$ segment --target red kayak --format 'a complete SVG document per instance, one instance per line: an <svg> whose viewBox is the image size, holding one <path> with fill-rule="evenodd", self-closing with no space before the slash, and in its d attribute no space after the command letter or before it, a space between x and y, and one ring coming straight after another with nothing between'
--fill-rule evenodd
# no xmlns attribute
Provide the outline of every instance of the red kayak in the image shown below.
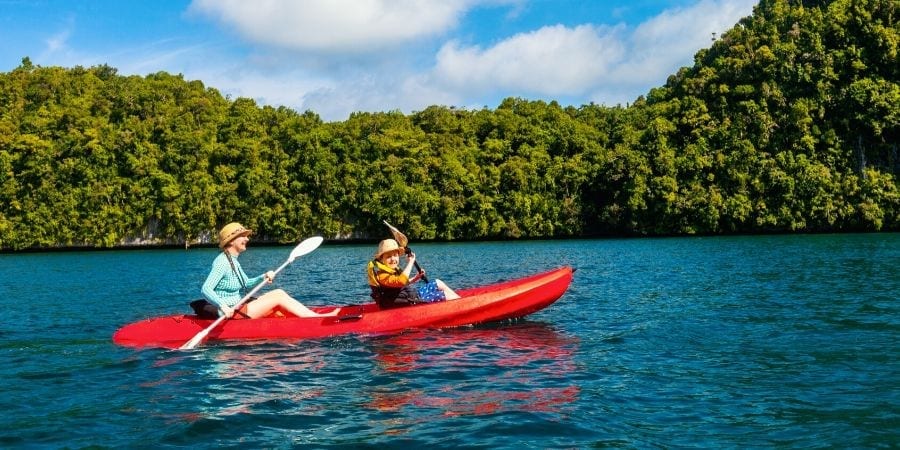
<svg viewBox="0 0 900 450"><path fill-rule="evenodd" d="M461 299L382 310L374 303L342 307L339 315L332 317L301 318L295 317L226 320L208 334L208 341L242 340L289 340L325 337L344 334L377 334L392 333L414 328L437 328L470 325L522 317L545 308L561 297L570 285L574 270L568 266L527 277L474 288L457 290ZM213 319L202 319L192 315L175 315L144 320L124 326L114 333L113 340L116 344L131 347L155 347L178 348L212 323ZM335 306L311 308L320 313L332 311Z"/></svg>

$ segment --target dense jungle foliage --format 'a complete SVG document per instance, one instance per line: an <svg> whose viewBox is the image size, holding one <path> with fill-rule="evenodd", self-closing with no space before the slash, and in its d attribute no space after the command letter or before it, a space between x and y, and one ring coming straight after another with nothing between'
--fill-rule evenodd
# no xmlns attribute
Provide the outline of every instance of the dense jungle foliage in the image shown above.
<svg viewBox="0 0 900 450"><path fill-rule="evenodd" d="M216 228L235 219L254 229L262 240L293 242L315 233L331 238L384 238L387 233L381 221L386 218L413 239L452 240L613 235L700 234L900 230L900 194L897 183L900 116L899 3L895 0L788 1L762 0L751 15L696 54L693 67L686 67L629 106L561 107L558 103L508 98L494 110L464 110L437 105L406 116L400 112L354 113L344 122L323 122L316 113L258 105L247 98L230 99L200 82L161 72L145 76L120 76L113 67L38 67L26 57L15 71L0 74L0 249L88 246L105 247L146 243L192 244L213 242Z"/></svg>

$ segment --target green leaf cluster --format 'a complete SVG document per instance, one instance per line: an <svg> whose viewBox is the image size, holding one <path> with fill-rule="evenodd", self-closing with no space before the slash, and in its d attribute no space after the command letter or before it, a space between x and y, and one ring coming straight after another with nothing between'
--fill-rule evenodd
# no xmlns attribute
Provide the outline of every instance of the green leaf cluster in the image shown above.
<svg viewBox="0 0 900 450"><path fill-rule="evenodd" d="M343 122L323 122L317 114L259 105L247 98L230 99L200 82L162 72L144 76L121 76L110 66L62 68L34 66L27 57L14 71L0 74L0 249L211 243L219 226L235 219L256 230L263 241L294 242L313 233L336 239L383 238L385 218L416 239L456 240L593 236L899 230L900 224L898 136L900 129L900 63L898 55L900 5L894 0L810 1L762 0L753 13L696 55L694 66L684 68L631 105L563 107L557 103L508 98L495 109L468 110L436 105L408 115L399 112L355 113Z"/></svg>

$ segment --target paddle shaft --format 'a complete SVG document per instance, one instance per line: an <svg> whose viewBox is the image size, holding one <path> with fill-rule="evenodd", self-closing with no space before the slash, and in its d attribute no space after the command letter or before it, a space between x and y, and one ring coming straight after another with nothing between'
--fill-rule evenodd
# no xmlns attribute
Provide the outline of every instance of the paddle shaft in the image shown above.
<svg viewBox="0 0 900 450"><path fill-rule="evenodd" d="M385 220L383 223L387 226L397 242L402 247L406 248L407 256L413 251L407 246L408 242L407 237L400 231ZM422 269L417 260L414 262L414 266L419 273L423 273L425 271ZM427 277L423 274L421 279L425 282L428 283Z"/></svg>
<svg viewBox="0 0 900 450"><path fill-rule="evenodd" d="M258 284L246 295L232 308L235 310L239 309L242 305L251 299L267 282L264 280ZM289 264L294 260L290 259L286 261L274 271L273 278ZM217 321L225 317L223 316L218 319ZM215 321L211 326L216 325Z"/></svg>

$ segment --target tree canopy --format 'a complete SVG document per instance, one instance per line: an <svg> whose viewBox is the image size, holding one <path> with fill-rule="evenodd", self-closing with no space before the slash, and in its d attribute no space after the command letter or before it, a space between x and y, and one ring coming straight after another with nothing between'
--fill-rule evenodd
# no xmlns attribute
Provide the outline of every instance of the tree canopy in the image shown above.
<svg viewBox="0 0 900 450"><path fill-rule="evenodd" d="M229 99L201 82L162 72L143 76L122 76L112 67L36 67L26 56L18 68L0 75L0 249L49 248L63 246L107 247L145 243L192 244L211 242L218 227L235 219L258 231L263 240L287 243L315 233L338 239L383 237L385 218L416 239L454 240L596 236L900 230L898 135L900 131L900 63L898 55L900 5L894 0L761 1L750 15L695 55L695 61L628 106L563 107L557 103L508 97L495 109L468 110L436 105L408 115L396 111L352 114L345 122L324 122L313 112L261 106L246 98Z"/></svg>

